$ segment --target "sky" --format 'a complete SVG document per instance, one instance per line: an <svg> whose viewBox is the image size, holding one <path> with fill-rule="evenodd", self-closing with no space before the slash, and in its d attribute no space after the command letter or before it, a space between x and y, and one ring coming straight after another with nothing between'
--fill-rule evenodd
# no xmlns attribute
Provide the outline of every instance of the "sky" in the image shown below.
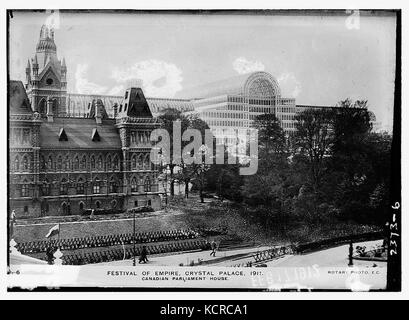
<svg viewBox="0 0 409 320"><path fill-rule="evenodd" d="M268 14L209 14L167 13L79 13L57 12L14 12L9 27L9 73L11 79L25 81L25 69L28 59L33 57L42 25L46 23L54 26L58 58L66 57L68 91L74 93L122 95L127 86L133 83L142 83L146 96L172 98L183 89L255 71L266 71L272 74L279 83L283 97L295 98L297 104L334 105L339 101L347 98L368 100L369 109L374 112L382 129L390 131L392 127L395 66L395 17L391 15L375 15L354 11L338 15Z"/></svg>

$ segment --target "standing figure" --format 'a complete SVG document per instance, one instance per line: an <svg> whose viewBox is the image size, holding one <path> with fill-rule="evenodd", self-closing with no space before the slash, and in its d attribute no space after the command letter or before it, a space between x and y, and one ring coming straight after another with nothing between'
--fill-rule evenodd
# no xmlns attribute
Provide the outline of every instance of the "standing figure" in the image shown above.
<svg viewBox="0 0 409 320"><path fill-rule="evenodd" d="M147 251L146 246L143 246L139 260L139 263L143 262L144 263L148 262L147 255Z"/></svg>
<svg viewBox="0 0 409 320"><path fill-rule="evenodd" d="M213 255L215 257L217 246L215 241L214 240L211 242L211 246L212 252L210 254L211 257Z"/></svg>
<svg viewBox="0 0 409 320"><path fill-rule="evenodd" d="M46 255L47 261L49 265L52 265L54 261L54 252L55 252L54 248L50 245L46 250Z"/></svg>

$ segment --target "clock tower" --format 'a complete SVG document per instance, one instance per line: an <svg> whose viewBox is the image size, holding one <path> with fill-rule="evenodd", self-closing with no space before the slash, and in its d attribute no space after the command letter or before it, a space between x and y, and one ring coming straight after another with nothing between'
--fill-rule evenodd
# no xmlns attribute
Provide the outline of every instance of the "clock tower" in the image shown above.
<svg viewBox="0 0 409 320"><path fill-rule="evenodd" d="M40 32L40 36L36 48L36 52L33 58L27 62L26 73L26 88L28 96L30 100L33 111L40 113L41 117L49 116L49 119L53 119L53 116L66 116L67 84L66 79L67 69L64 58L58 61L56 45L54 41L54 30L47 25L43 25Z"/></svg>

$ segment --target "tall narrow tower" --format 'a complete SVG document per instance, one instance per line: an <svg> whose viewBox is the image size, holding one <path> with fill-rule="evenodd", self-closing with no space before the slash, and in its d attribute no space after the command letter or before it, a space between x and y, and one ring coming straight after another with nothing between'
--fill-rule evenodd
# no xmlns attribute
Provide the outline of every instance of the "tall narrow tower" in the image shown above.
<svg viewBox="0 0 409 320"><path fill-rule="evenodd" d="M32 60L28 62L26 69L26 88L33 110L38 112L45 117L47 113L47 101L52 100L53 115L57 116L62 116L66 115L67 80L66 79L67 69L64 57L61 62L57 56L57 48L54 39L54 30L49 26L43 25L40 32L40 36L36 48L36 52Z"/></svg>

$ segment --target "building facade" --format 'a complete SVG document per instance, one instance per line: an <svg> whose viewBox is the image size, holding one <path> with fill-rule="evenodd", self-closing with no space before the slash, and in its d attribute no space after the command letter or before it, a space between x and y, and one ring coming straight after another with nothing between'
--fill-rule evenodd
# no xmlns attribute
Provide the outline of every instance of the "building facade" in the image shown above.
<svg viewBox="0 0 409 320"><path fill-rule="evenodd" d="M41 30L40 37L35 56L27 66L25 87L21 81L10 81L8 89L9 101L9 202L11 209L15 210L17 217L39 217L43 216L79 214L88 209L112 209L121 211L146 204L158 210L161 205L158 182L158 169L150 162L151 143L149 139L150 132L160 125L153 116L141 88L129 88L118 102L115 118L108 115L103 100L93 96L88 102L86 112L78 117L67 112L66 71L65 60L58 61L53 30L44 26Z"/></svg>
<svg viewBox="0 0 409 320"><path fill-rule="evenodd" d="M295 99L282 97L280 88L276 79L270 74L266 72L254 72L201 86L185 90L179 93L178 96L191 100L194 106L194 111L202 119L207 122L214 134L218 143L234 143L239 139L246 139L248 132L257 116L266 113L275 115L280 121L285 132L292 133L295 129L294 117L296 113Z"/></svg>

